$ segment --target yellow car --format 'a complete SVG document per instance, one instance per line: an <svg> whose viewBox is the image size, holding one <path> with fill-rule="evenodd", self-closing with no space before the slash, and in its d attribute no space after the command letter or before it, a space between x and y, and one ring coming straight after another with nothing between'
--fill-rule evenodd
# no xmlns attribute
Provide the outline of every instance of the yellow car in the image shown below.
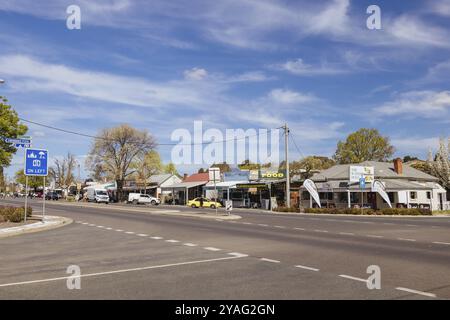
<svg viewBox="0 0 450 320"><path fill-rule="evenodd" d="M222 207L221 203L217 202L204 198L195 198L195 199L188 201L187 206L189 206L193 208L196 208L201 207L201 199L203 199L203 204L202 202L203 207L215 209L217 206L217 208Z"/></svg>

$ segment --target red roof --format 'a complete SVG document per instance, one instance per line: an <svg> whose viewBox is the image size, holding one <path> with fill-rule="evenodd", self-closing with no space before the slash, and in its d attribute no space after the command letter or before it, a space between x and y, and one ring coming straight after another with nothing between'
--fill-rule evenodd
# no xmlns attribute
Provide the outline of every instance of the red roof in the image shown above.
<svg viewBox="0 0 450 320"><path fill-rule="evenodd" d="M194 182L209 181L209 173L207 172L205 173L201 173L193 174L187 177L182 181L184 182Z"/></svg>

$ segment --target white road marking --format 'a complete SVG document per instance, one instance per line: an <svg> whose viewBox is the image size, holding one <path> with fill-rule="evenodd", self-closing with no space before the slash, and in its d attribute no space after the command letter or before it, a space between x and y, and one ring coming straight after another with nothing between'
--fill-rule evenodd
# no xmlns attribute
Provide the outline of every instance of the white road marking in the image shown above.
<svg viewBox="0 0 450 320"><path fill-rule="evenodd" d="M99 228L106 228L103 226L96 226Z"/></svg>
<svg viewBox="0 0 450 320"><path fill-rule="evenodd" d="M364 279L360 278L347 275L342 274L338 276L340 277L349 279L363 282L367 283L367 279Z"/></svg>
<svg viewBox="0 0 450 320"><path fill-rule="evenodd" d="M150 238L153 239L157 240L164 239L162 237L154 236Z"/></svg>
<svg viewBox="0 0 450 320"><path fill-rule="evenodd" d="M248 255L246 254L241 253L237 252L232 252L227 254L230 255L237 257L248 257Z"/></svg>
<svg viewBox="0 0 450 320"><path fill-rule="evenodd" d="M397 238L397 240L406 241L414 242L417 240L413 239L401 238Z"/></svg>
<svg viewBox="0 0 450 320"><path fill-rule="evenodd" d="M316 229L313 231L317 232L328 233L328 231L326 230L320 230Z"/></svg>
<svg viewBox="0 0 450 320"><path fill-rule="evenodd" d="M278 228L285 228L287 227L283 226L276 225L273 227Z"/></svg>
<svg viewBox="0 0 450 320"><path fill-rule="evenodd" d="M404 291L407 292L416 294L425 296L430 297L436 298L436 295L432 293L425 292L412 289L401 287L397 287L396 290Z"/></svg>
<svg viewBox="0 0 450 320"><path fill-rule="evenodd" d="M266 224L258 224L258 226L268 227L268 225Z"/></svg>
<svg viewBox="0 0 450 320"><path fill-rule="evenodd" d="M136 234L139 236L144 237L148 237L148 235L146 234Z"/></svg>
<svg viewBox="0 0 450 320"><path fill-rule="evenodd" d="M94 224L89 224L90 227L94 227L96 225Z"/></svg>
<svg viewBox="0 0 450 320"><path fill-rule="evenodd" d="M82 274L78 276L71 276L51 278L35 280L27 281L12 283L0 284L0 287L4 287L21 285L50 282L69 279L87 277L91 277L105 275L146 270L179 266L185 265L196 264L211 262L228 260L240 258L248 256L235 253L234 252L232 257L227 257L211 259L190 261L170 264L149 266L136 268L116 270L112 271L101 272L88 274Z"/></svg>
<svg viewBox="0 0 450 320"><path fill-rule="evenodd" d="M81 223L84 225L88 225L90 223L85 222Z"/></svg>
<svg viewBox="0 0 450 320"><path fill-rule="evenodd" d="M116 229L115 231L119 232L123 232L123 230L121 229Z"/></svg>
<svg viewBox="0 0 450 320"><path fill-rule="evenodd" d="M339 232L339 234L344 235L349 235L353 236L355 234L353 233L343 232Z"/></svg>
<svg viewBox="0 0 450 320"><path fill-rule="evenodd" d="M124 233L128 234L135 234L135 232L130 231L128 231Z"/></svg>
<svg viewBox="0 0 450 320"><path fill-rule="evenodd" d="M377 235L367 235L367 237L374 238L383 238L383 236Z"/></svg>
<svg viewBox="0 0 450 320"><path fill-rule="evenodd" d="M242 224L249 225L253 224L252 223L246 222L242 222Z"/></svg>
<svg viewBox="0 0 450 320"><path fill-rule="evenodd" d="M189 243L183 243L183 245L191 247L193 247L197 246L197 244Z"/></svg>
<svg viewBox="0 0 450 320"><path fill-rule="evenodd" d="M389 225L394 225L394 223L389 223L385 222L382 224Z"/></svg>
<svg viewBox="0 0 450 320"><path fill-rule="evenodd" d="M295 267L307 270L318 272L319 270L319 269L306 266L300 265L296 265Z"/></svg>
<svg viewBox="0 0 450 320"><path fill-rule="evenodd" d="M416 227L419 225L408 224L406 226L412 227Z"/></svg>
<svg viewBox="0 0 450 320"><path fill-rule="evenodd" d="M236 221L227 221L230 223L236 223Z"/></svg>
<svg viewBox="0 0 450 320"><path fill-rule="evenodd" d="M305 229L304 228L300 228L296 227L293 229L298 230L305 231Z"/></svg>
<svg viewBox="0 0 450 320"><path fill-rule="evenodd" d="M170 240L164 240L167 242L171 243L175 243L180 242L180 241L172 239L168 239Z"/></svg>
<svg viewBox="0 0 450 320"><path fill-rule="evenodd" d="M213 247L204 247L204 249L211 251L220 251L221 249Z"/></svg>
<svg viewBox="0 0 450 320"><path fill-rule="evenodd" d="M435 242L431 242L435 244L450 245L450 243L445 242L441 242L437 241Z"/></svg>
<svg viewBox="0 0 450 320"><path fill-rule="evenodd" d="M113 228L110 227L106 228L106 230L113 230L111 229Z"/></svg>
<svg viewBox="0 0 450 320"><path fill-rule="evenodd" d="M266 258L262 258L259 260L273 263L280 263L280 262L279 260L275 260Z"/></svg>

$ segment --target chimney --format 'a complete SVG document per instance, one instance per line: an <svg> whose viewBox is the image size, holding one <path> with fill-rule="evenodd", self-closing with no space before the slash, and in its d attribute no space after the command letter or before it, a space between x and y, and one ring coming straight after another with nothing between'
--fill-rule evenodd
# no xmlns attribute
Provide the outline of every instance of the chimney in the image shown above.
<svg viewBox="0 0 450 320"><path fill-rule="evenodd" d="M186 179L188 176L187 172L186 174L185 172L183 176L183 181L186 180Z"/></svg>
<svg viewBox="0 0 450 320"><path fill-rule="evenodd" d="M403 165L402 160L401 158L397 158L395 159L394 160L394 170L397 174L402 175L403 173Z"/></svg>

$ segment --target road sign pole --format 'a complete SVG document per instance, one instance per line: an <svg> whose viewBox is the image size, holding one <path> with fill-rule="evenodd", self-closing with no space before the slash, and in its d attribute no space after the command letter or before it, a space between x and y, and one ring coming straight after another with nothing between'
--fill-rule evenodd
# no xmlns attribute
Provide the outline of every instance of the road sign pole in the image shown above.
<svg viewBox="0 0 450 320"><path fill-rule="evenodd" d="M215 206L216 216L218 212L217 203L217 196L216 181L216 170L214 170L213 173L214 178L214 182L215 198Z"/></svg>
<svg viewBox="0 0 450 320"><path fill-rule="evenodd" d="M27 219L27 206L28 190L28 176L26 176L25 183L26 181L25 186L25 208L24 212L25 210L24 219L24 223L26 223Z"/></svg>
<svg viewBox="0 0 450 320"><path fill-rule="evenodd" d="M45 196L45 179L46 181L45 177L46 178L44 175L43 180L43 214L42 221L46 220L45 219L45 199L46 201Z"/></svg>

